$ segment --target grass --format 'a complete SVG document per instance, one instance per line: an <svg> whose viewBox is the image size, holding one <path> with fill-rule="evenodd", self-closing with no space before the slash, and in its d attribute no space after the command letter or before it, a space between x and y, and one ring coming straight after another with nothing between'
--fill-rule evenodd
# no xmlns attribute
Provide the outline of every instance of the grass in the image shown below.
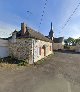
<svg viewBox="0 0 80 92"><path fill-rule="evenodd" d="M27 66L28 64L28 62L24 60L20 60L13 58L9 56L10 57L0 58L0 63L1 65L5 64L3 65L8 64L9 65L13 64L14 66L14 64L18 66ZM54 55L52 54L49 55L42 59L36 62L35 65L40 65L46 63L44 62L48 60Z"/></svg>

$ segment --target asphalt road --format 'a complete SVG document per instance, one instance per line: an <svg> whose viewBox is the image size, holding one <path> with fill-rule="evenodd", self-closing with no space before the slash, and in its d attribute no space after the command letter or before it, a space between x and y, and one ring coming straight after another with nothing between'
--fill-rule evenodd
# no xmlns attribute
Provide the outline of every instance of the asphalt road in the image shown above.
<svg viewBox="0 0 80 92"><path fill-rule="evenodd" d="M27 67L24 69L20 70L16 70L12 71L14 70L4 69L2 71L0 67L0 92L80 92L80 54L73 53L69 52L57 52L53 55L52 55L44 60L44 62L34 67L32 66Z"/></svg>

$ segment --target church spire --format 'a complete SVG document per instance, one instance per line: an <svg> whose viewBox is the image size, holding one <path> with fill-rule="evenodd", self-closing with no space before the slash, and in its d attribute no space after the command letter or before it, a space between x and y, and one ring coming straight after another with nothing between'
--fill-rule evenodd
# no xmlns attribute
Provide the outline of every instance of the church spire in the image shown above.
<svg viewBox="0 0 80 92"><path fill-rule="evenodd" d="M52 21L51 23L51 31L52 29Z"/></svg>
<svg viewBox="0 0 80 92"><path fill-rule="evenodd" d="M51 28L49 33L49 37L52 41L53 39L53 32L54 34L52 27L52 21L51 23Z"/></svg>

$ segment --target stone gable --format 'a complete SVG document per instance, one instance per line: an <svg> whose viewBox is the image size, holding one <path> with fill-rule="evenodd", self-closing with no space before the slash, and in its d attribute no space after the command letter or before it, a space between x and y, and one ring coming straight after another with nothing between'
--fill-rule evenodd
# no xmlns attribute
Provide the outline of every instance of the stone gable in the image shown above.
<svg viewBox="0 0 80 92"><path fill-rule="evenodd" d="M32 54L31 55L32 51L32 39L27 39L29 38L25 39L24 38L22 39L17 39L15 43L13 43L9 42L9 46L10 56L11 56L15 58L23 60L27 60L29 63L29 58L30 58Z"/></svg>

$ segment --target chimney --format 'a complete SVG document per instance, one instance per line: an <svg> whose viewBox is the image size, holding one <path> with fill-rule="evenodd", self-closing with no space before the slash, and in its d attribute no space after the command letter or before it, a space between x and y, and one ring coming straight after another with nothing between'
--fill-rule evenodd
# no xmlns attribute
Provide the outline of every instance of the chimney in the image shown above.
<svg viewBox="0 0 80 92"><path fill-rule="evenodd" d="M26 32L26 27L27 27L25 23L21 23L21 35L24 35Z"/></svg>

